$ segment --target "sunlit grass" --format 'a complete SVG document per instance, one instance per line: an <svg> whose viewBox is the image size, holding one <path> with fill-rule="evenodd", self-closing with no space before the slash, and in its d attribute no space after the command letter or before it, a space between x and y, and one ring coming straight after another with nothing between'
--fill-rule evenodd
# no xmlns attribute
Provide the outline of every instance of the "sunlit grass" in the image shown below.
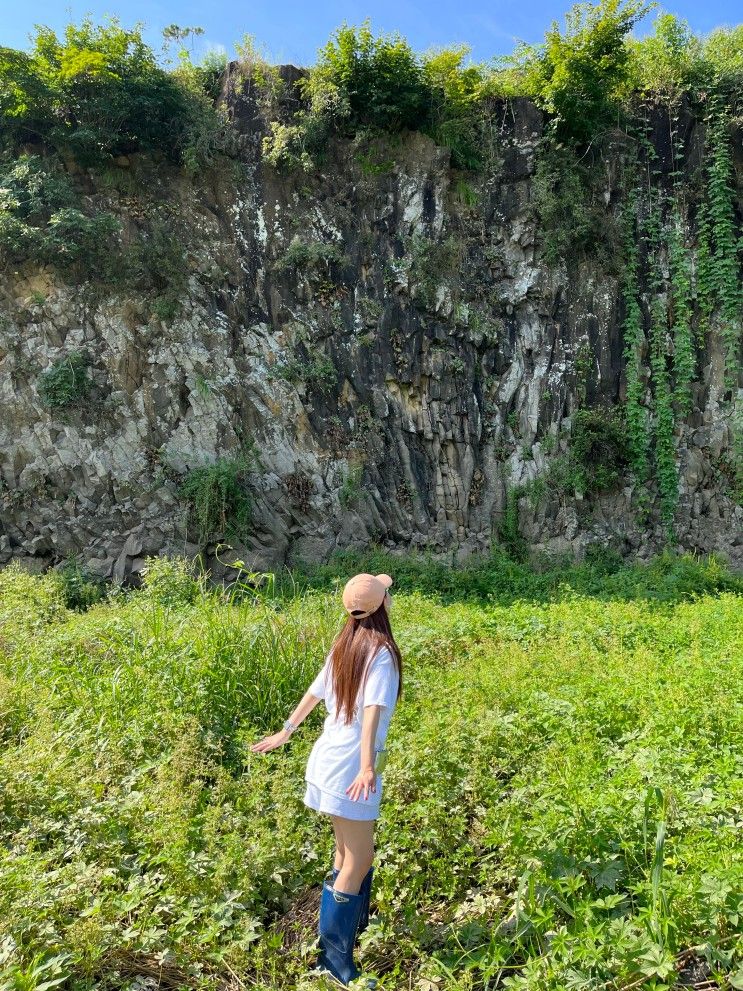
<svg viewBox="0 0 743 991"><path fill-rule="evenodd" d="M691 946L713 974L736 973L743 894L743 750L743 615L740 583L717 562L667 559L648 568L584 567L535 574L498 559L456 573L381 557L343 561L294 581L225 595L195 580L180 566L153 565L146 587L75 612L66 609L63 583L55 576L34 579L13 568L0 573L0 973L8 988L36 991L56 980L69 987L143 987L150 978L175 986L231 981L265 989L301 986L314 933L313 913L297 911L330 864L330 830L301 804L304 762L321 723L317 712L286 749L258 758L247 746L259 733L279 725L320 666L340 622L337 586L353 570L391 570L397 581L392 617L405 660L404 694L392 728L383 817L378 830L377 921L364 937L360 960L390 988L489 988L556 989L670 985Z"/></svg>

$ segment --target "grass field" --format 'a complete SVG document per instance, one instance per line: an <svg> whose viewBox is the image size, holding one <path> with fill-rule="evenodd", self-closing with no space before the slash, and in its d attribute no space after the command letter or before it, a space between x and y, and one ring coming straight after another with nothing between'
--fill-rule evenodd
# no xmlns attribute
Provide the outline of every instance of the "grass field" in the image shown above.
<svg viewBox="0 0 743 991"><path fill-rule="evenodd" d="M318 889L331 860L330 829L301 803L304 763L322 721L316 712L288 747L261 758L248 752L250 741L281 723L318 669L341 619L338 586L355 570L391 570L397 581L392 617L404 658L404 694L392 725L383 814L378 831L377 918L363 938L359 961L389 989L661 989L680 983L743 988L743 583L715 561L669 558L629 569L611 561L535 572L500 558L457 572L432 563L349 556L326 567L281 578L258 594L209 591L179 563L153 562L143 590L108 594L67 576L30 577L13 566L0 573L0 985L8 991L128 987L292 989L311 985L303 975L310 960Z"/></svg>

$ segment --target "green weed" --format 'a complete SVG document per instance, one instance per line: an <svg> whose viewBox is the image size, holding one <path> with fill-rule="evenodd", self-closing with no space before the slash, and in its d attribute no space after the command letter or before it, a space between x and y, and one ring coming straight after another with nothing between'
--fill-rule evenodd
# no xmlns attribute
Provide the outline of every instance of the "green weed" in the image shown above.
<svg viewBox="0 0 743 991"><path fill-rule="evenodd" d="M615 560L534 571L498 555L459 569L424 559L353 552L312 570L257 576L239 568L240 582L262 592L237 596L209 585L184 562L148 561L142 590L116 591L83 611L68 610L59 573L33 578L14 564L0 573L0 842L0 980L10 988L130 986L132 973L157 973L175 985L215 989L230 977L251 988L302 988L315 926L314 912L302 908L328 868L331 848L328 825L302 806L304 764L321 722L316 712L287 747L259 759L247 744L280 723L321 665L342 617L338 590L352 571L390 571L395 578L393 620L405 661L404 692L393 723L378 840L373 924L363 938L358 959L390 989L515 987L523 990L668 985L691 946L721 980L741 967L740 894L743 872L737 836L740 800L741 582L716 561L665 557L648 565L622 566Z"/></svg>

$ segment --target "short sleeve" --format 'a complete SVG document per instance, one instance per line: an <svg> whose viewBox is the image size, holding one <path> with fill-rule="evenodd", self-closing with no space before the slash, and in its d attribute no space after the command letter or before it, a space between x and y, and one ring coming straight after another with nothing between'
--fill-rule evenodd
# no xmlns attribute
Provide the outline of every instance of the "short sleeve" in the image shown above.
<svg viewBox="0 0 743 991"><path fill-rule="evenodd" d="M329 661L327 658L322 668L308 689L309 693L315 697L324 700L326 697L326 691L325 680L328 667Z"/></svg>
<svg viewBox="0 0 743 991"><path fill-rule="evenodd" d="M389 649L385 646L378 651L371 664L368 676L364 687L363 700L363 706L377 705L393 710L397 700L397 691L399 678L394 660Z"/></svg>

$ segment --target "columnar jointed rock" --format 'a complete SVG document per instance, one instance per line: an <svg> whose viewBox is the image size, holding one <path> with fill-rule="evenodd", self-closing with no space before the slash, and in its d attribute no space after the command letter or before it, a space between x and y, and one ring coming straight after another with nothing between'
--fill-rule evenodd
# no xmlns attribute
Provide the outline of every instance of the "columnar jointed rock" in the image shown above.
<svg viewBox="0 0 743 991"><path fill-rule="evenodd" d="M570 418L583 404L618 404L624 397L622 306L616 268L589 259L571 267L545 263L530 201L541 116L526 100L511 101L501 118L494 165L469 181L472 197L450 171L448 153L415 133L391 149L378 142L334 142L316 173L281 176L261 161L261 113L245 96L233 69L224 84L240 140L241 169L219 167L196 185L166 165L159 166L159 186L141 186L145 212L166 201L188 231L190 275L180 314L165 324L141 300L113 291L96 303L49 271L23 267L0 274L0 565L15 557L46 565L74 553L98 575L125 580L153 553L194 553L197 536L177 487L187 471L234 454L251 438L260 457L249 481L254 507L249 531L228 540L257 568L298 557L321 558L340 547L379 543L465 555L490 546L503 521L509 491L542 474L563 449ZM675 525L682 546L700 551L718 551L743 564L743 511L734 502L721 467L731 443L730 417L718 400L723 389L722 351L713 344L705 352L694 408L676 434L681 499ZM630 475L620 487L592 499L566 492L518 502L520 534L537 550L580 552L595 541L648 555L664 538L657 522L638 522ZM74 350L90 360L91 390L83 403L50 410L41 401L38 375ZM107 190L107 207L125 218L131 205ZM689 121L688 147L699 147L699 123ZM135 173L147 163L133 155L127 168ZM606 189L608 219L615 191ZM214 531L207 550L226 534Z"/></svg>

